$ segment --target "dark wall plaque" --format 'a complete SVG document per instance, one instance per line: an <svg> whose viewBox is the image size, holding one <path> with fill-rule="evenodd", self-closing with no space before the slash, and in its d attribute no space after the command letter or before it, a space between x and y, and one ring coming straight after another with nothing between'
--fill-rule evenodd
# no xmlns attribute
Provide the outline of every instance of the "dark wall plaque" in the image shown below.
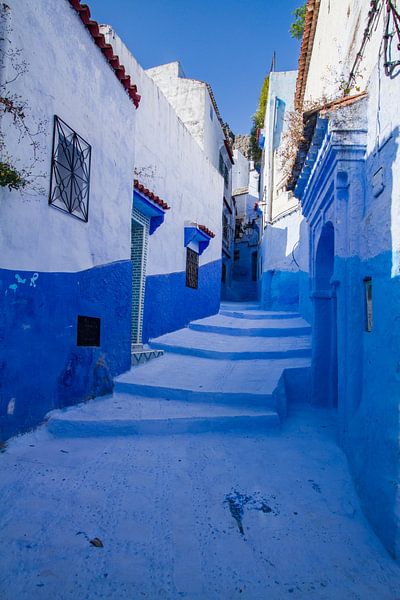
<svg viewBox="0 0 400 600"><path fill-rule="evenodd" d="M95 317L83 316L78 315L77 324L77 346L91 346L100 347L100 318Z"/></svg>

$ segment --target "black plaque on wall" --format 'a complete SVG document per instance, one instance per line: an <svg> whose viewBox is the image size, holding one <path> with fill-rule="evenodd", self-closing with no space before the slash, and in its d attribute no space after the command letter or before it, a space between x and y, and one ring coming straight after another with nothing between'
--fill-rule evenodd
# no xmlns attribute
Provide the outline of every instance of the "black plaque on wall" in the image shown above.
<svg viewBox="0 0 400 600"><path fill-rule="evenodd" d="M77 321L77 346L91 346L100 347L100 318L95 317L83 316L79 315Z"/></svg>

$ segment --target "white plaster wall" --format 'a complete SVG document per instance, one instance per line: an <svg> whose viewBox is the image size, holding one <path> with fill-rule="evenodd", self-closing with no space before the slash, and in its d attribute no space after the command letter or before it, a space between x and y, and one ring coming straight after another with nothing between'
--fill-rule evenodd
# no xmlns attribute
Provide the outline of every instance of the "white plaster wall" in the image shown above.
<svg viewBox="0 0 400 600"><path fill-rule="evenodd" d="M133 104L77 14L66 0L42 0L34 2L27 0L9 0L12 27L11 40L14 47L21 50L21 57L28 62L28 71L13 83L12 90L28 101L27 120L33 130L36 123L30 117L47 120L46 132L42 139L41 161L38 171L45 175L41 181L46 193L0 191L0 268L45 271L77 271L130 257L130 227L129 218L132 195L136 112ZM92 145L91 179L89 222L85 223L48 206L53 125L55 113ZM20 158L22 167L32 159L27 141L19 144L15 138L15 131L4 118L2 122L11 155Z"/></svg>
<svg viewBox="0 0 400 600"><path fill-rule="evenodd" d="M364 31L367 24L370 2L366 0L321 0L318 20L306 88L305 101L318 101L325 97L331 99L342 95L341 87L347 80L357 54L360 50ZM374 66L382 40L383 21L385 12L384 7L380 12L378 26L374 29L365 49L362 62L352 92L356 93L358 88L365 89Z"/></svg>
<svg viewBox="0 0 400 600"><path fill-rule="evenodd" d="M295 272L300 270L308 272L308 231L304 218L299 210L279 220L272 225L268 224L265 229L261 244L261 252L263 259L262 268L263 272L270 270L285 271L290 271Z"/></svg>
<svg viewBox="0 0 400 600"><path fill-rule="evenodd" d="M365 206L365 226L359 248L359 252L362 258L371 258L391 248L393 252L393 276L400 275L400 155L398 138L400 125L400 118L398 114L398 99L400 95L400 75L392 78L385 75L383 64L385 59L383 49L384 22L385 10L381 10L370 38L366 45L357 80L358 89L368 91L368 120L367 153L368 163L372 165L372 171L367 173L367 202ZM306 99L317 99L324 95L338 96L337 82L333 76L335 69L340 71L340 77L347 75L352 67L356 53L359 51L362 37L368 19L369 3L356 0L351 3L344 0L333 2L322 0L306 88ZM373 197L372 180L374 173L382 167L385 186L383 193L376 198ZM388 165L383 158L385 151L385 143L388 139L397 146L396 154ZM389 219L385 207L389 203L391 207L391 214ZM394 49L394 58L400 58L400 52ZM352 125L348 118L346 126ZM398 10L400 5L397 1Z"/></svg>
<svg viewBox="0 0 400 600"><path fill-rule="evenodd" d="M177 114L200 145L217 170L219 166L219 153L221 149L229 170L231 164L224 145L225 136L216 114L205 82L188 78L187 79L179 62L174 62L145 70L147 74L155 81L175 110Z"/></svg>
<svg viewBox="0 0 400 600"><path fill-rule="evenodd" d="M140 110L137 114L136 127L136 160L135 165L139 180L168 203L171 208L166 214L164 222L150 238L147 271L147 275L164 274L186 270L186 251L184 247L184 222L197 222L210 228L216 235L200 258L201 265L221 259L222 231L223 179L211 163L187 128L177 116L175 111L160 89L136 61L122 41L110 28L106 27L107 36L128 72L137 83L142 95Z"/></svg>
<svg viewBox="0 0 400 600"><path fill-rule="evenodd" d="M285 102L285 115L283 124L282 137L288 129L288 122L287 117L288 113L294 110L294 99L297 75L297 71L289 71L287 72L274 72L270 73L269 92L264 123L265 139L265 143L263 155L261 179L261 187L264 203L263 207L267 218L271 216L273 220L279 214L296 206L297 202L291 193L286 192L285 185L286 181L282 169L282 162L279 155L279 148L274 150L273 146L276 117L275 113L276 101L277 98Z"/></svg>
<svg viewBox="0 0 400 600"><path fill-rule="evenodd" d="M250 165L248 160L238 149L234 149L234 164L232 168L232 189L234 193L238 189L247 188L249 184L249 175Z"/></svg>
<svg viewBox="0 0 400 600"><path fill-rule="evenodd" d="M203 150L204 149L206 99L206 85L202 82L185 78L183 71L179 62L175 62L162 65L146 70L146 74L156 83L170 103L178 116L186 126ZM218 167L218 163L213 165Z"/></svg>

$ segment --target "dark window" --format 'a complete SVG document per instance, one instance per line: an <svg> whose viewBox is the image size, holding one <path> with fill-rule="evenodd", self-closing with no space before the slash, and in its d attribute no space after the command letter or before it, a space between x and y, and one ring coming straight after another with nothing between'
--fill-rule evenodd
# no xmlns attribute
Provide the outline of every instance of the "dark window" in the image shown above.
<svg viewBox="0 0 400 600"><path fill-rule="evenodd" d="M257 281L257 252L253 252L251 256L252 260L252 281Z"/></svg>
<svg viewBox="0 0 400 600"><path fill-rule="evenodd" d="M238 250L234 250L234 261L238 261L240 258L240 251Z"/></svg>
<svg viewBox="0 0 400 600"><path fill-rule="evenodd" d="M91 147L88 143L67 125L59 117L55 116L54 123L51 180L49 202L51 206L68 213L77 218L86 222L88 222L89 195Z"/></svg>
<svg viewBox="0 0 400 600"><path fill-rule="evenodd" d="M100 318L95 317L83 316L78 316L77 325L77 346L91 346L100 347Z"/></svg>
<svg viewBox="0 0 400 600"><path fill-rule="evenodd" d="M199 259L199 255L191 249L187 247L186 266L186 286L194 289L198 289L198 281Z"/></svg>
<svg viewBox="0 0 400 600"><path fill-rule="evenodd" d="M367 332L371 332L373 328L373 324L372 301L372 277L365 277L364 280L365 304L365 328Z"/></svg>
<svg viewBox="0 0 400 600"><path fill-rule="evenodd" d="M226 265L224 262L222 265L222 270L221 277L222 283L226 283Z"/></svg>

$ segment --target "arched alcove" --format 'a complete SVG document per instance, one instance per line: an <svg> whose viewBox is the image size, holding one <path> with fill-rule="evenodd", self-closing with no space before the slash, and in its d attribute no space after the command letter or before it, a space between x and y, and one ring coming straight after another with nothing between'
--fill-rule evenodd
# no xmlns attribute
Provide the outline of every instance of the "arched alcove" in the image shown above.
<svg viewBox="0 0 400 600"><path fill-rule="evenodd" d="M335 232L332 223L328 222L323 227L319 238L315 256L315 272L313 302L314 300L313 343L312 368L312 398L314 403L322 405L337 406L338 385L337 362L337 334L336 293L331 281L334 271L335 247Z"/></svg>

